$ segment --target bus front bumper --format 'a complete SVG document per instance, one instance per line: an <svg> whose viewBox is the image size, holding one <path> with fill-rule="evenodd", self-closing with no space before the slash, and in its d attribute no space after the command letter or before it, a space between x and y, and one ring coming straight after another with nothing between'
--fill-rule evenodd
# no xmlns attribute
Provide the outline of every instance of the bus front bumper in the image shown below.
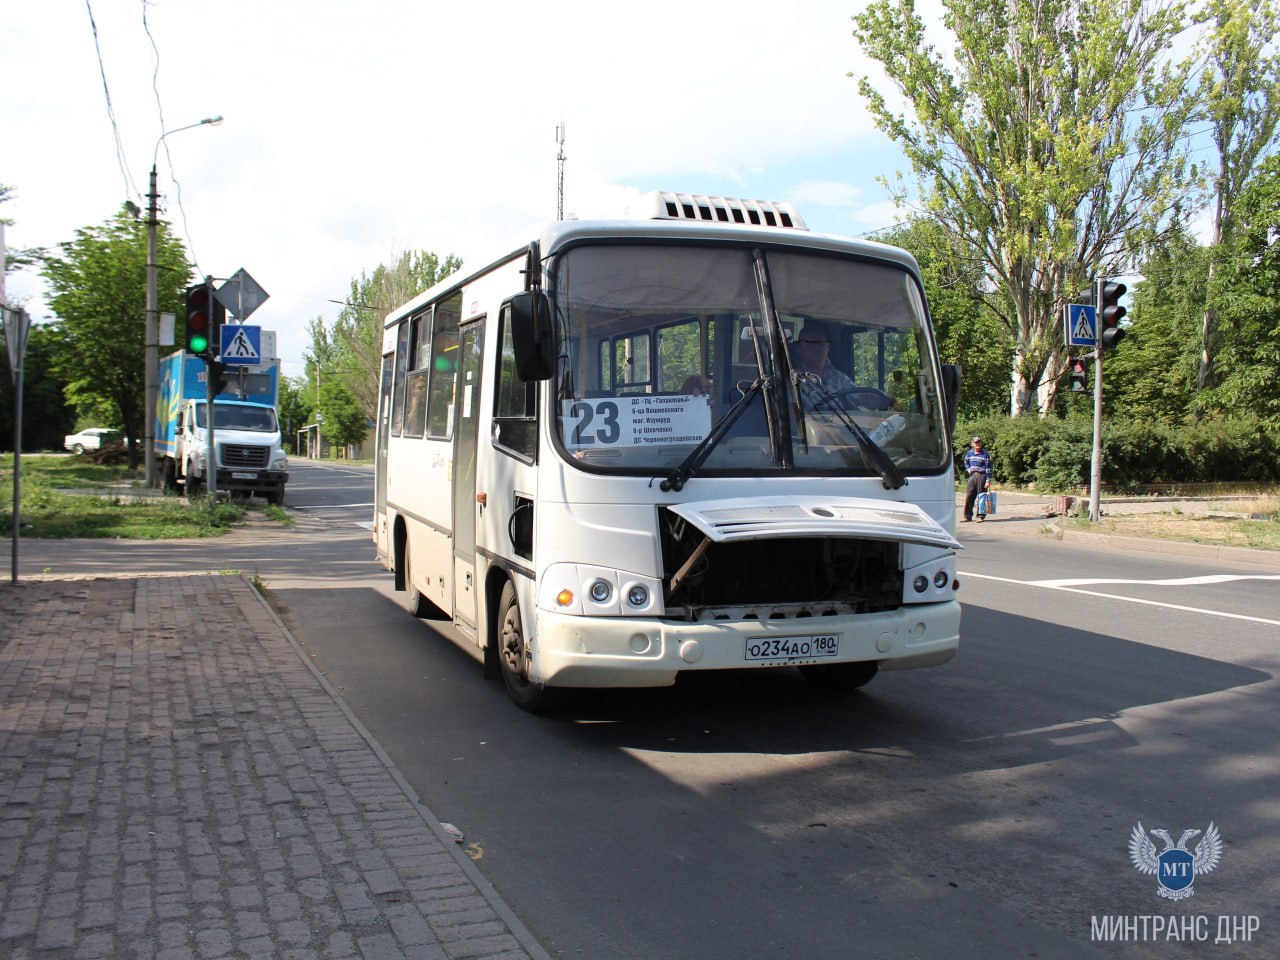
<svg viewBox="0 0 1280 960"><path fill-rule="evenodd" d="M882 670L909 669L939 665L952 659L959 646L960 603L954 600L940 603L909 605L881 613L765 621L692 623L645 618L609 618L566 615L538 609L534 660L540 681L549 686L580 687L669 687L680 672L875 661ZM836 655L755 660L775 649L815 649L814 637L827 646L831 636L840 638ZM781 644L761 644L776 639Z"/></svg>

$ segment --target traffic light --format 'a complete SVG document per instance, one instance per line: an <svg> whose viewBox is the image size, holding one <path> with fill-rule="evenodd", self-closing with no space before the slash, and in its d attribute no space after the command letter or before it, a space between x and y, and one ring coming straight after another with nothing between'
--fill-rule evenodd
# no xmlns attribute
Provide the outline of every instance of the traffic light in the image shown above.
<svg viewBox="0 0 1280 960"><path fill-rule="evenodd" d="M213 354L212 328L213 318L212 304L214 299L210 285L203 282L186 289L186 350L195 355L207 358Z"/></svg>
<svg viewBox="0 0 1280 960"><path fill-rule="evenodd" d="M1087 388L1087 376L1084 362L1080 359L1072 359L1070 362L1070 370L1069 374L1070 388L1072 392L1085 392Z"/></svg>
<svg viewBox="0 0 1280 960"><path fill-rule="evenodd" d="M1097 318L1100 350L1113 349L1125 335L1124 329L1119 326L1119 322L1127 313L1126 309L1118 303L1128 288L1123 284L1102 279L1098 279Z"/></svg>

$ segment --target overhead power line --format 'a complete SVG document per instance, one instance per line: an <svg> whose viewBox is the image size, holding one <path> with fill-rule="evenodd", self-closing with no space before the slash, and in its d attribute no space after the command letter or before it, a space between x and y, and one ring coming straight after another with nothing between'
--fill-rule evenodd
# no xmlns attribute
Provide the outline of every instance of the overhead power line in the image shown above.
<svg viewBox="0 0 1280 960"><path fill-rule="evenodd" d="M104 92L109 120L115 139L117 159L124 183L126 196L141 197L130 176L118 124L115 116L100 45L98 31L90 0L86 0L86 6L91 26Z"/></svg>

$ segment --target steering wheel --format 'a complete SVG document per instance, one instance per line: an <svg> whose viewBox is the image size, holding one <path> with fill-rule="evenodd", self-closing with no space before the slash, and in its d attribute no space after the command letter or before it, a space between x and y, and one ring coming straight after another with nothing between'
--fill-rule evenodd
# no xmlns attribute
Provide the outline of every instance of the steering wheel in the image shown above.
<svg viewBox="0 0 1280 960"><path fill-rule="evenodd" d="M856 386L836 393L837 398L867 410L887 410L891 408L894 402L892 397L878 388L862 386Z"/></svg>

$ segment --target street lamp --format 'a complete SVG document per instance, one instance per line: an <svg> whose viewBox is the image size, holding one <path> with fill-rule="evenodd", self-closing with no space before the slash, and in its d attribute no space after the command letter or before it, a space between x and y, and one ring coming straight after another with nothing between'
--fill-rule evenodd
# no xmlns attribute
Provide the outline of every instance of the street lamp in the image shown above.
<svg viewBox="0 0 1280 960"><path fill-rule="evenodd" d="M158 237L158 216L157 163L159 150L166 137L175 133L201 126L221 124L223 117L218 115L188 125L162 132L155 145L149 183L148 232L148 250L146 274L144 442L145 485L150 488L156 486L155 439L155 423L158 381L158 304L157 277Z"/></svg>

